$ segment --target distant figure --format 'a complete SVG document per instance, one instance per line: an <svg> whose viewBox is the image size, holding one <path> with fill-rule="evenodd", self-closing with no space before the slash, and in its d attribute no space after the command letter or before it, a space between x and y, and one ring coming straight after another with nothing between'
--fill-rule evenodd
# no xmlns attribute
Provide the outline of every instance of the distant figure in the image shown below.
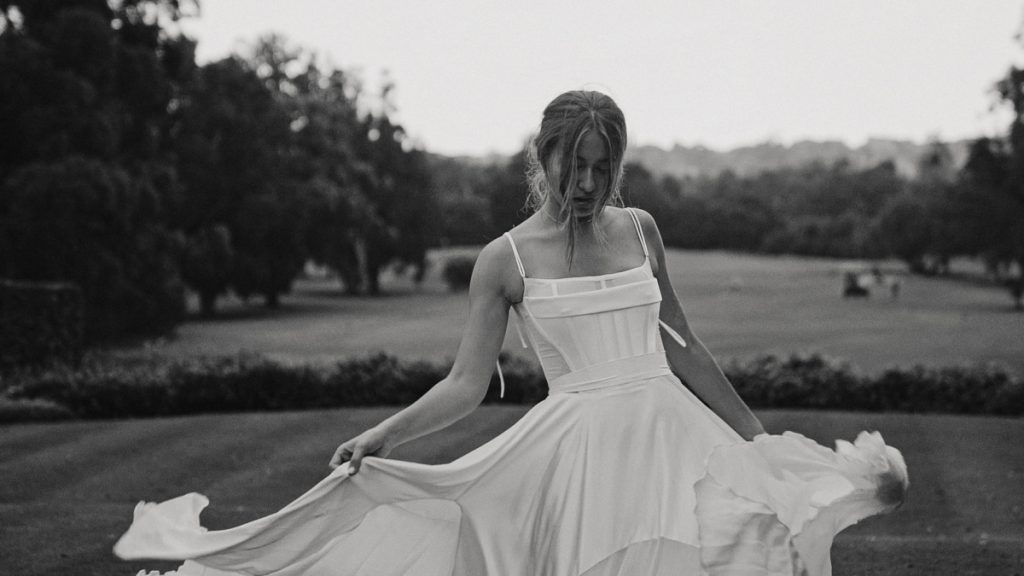
<svg viewBox="0 0 1024 576"><path fill-rule="evenodd" d="M333 472L278 513L230 529L206 532L198 523L206 498L197 494L137 507L133 524L113 549L122 558L190 558L181 574L339 576L343 575L556 576L656 576L736 573L821 575L830 573L829 548L837 531L865 517L894 509L902 500L907 476L902 457L876 433L865 433L834 451L798 434L768 435L692 330L675 293L659 227L648 212L619 206L626 138L624 115L609 96L576 90L558 96L547 108L528 152L534 212L526 220L486 245L477 259L469 288L470 312L451 372L410 406L339 446L330 461ZM545 370L550 394L507 430L458 460L434 466L385 458L395 446L449 425L469 414L485 398L512 311Z"/></svg>
<svg viewBox="0 0 1024 576"><path fill-rule="evenodd" d="M843 276L843 287L842 294L844 298L855 297L866 297L870 296L870 291L863 284L861 280L861 275L854 271L846 271Z"/></svg>
<svg viewBox="0 0 1024 576"><path fill-rule="evenodd" d="M887 279L889 288L890 296L891 300L897 300L900 295L902 282L899 277L893 276L889 276Z"/></svg>

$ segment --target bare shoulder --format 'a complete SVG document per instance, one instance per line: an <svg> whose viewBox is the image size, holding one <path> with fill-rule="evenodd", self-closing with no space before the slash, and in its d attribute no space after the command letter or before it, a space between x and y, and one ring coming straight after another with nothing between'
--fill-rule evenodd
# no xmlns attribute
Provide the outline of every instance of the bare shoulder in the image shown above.
<svg viewBox="0 0 1024 576"><path fill-rule="evenodd" d="M660 240L660 233L656 222L654 218L650 213L643 209L635 207L629 209L631 209L638 217L645 236L649 236L649 244L654 244L650 241L654 240L653 236L657 236Z"/></svg>
<svg viewBox="0 0 1024 576"><path fill-rule="evenodd" d="M489 242L480 252L475 263L470 288L470 296L499 294L510 302L516 302L521 298L522 289L511 244L503 234Z"/></svg>
<svg viewBox="0 0 1024 576"><path fill-rule="evenodd" d="M644 214L650 219L649 214L641 209L633 207L606 206L605 210L611 217L611 221L612 225L609 231L621 234L625 237L635 237L636 233L632 216L628 213L633 212L643 221ZM645 235L648 231L644 228Z"/></svg>
<svg viewBox="0 0 1024 576"><path fill-rule="evenodd" d="M492 240L482 248L478 256L476 262L475 269L482 271L486 271L494 269L500 270L504 264L515 261L510 243L504 234Z"/></svg>

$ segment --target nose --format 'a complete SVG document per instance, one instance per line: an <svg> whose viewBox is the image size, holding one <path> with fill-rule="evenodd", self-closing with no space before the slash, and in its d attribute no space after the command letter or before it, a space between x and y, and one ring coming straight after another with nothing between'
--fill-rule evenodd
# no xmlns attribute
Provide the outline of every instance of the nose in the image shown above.
<svg viewBox="0 0 1024 576"><path fill-rule="evenodd" d="M588 193L593 191L595 186L593 174L593 170L590 168L586 168L578 175L578 187L583 191Z"/></svg>

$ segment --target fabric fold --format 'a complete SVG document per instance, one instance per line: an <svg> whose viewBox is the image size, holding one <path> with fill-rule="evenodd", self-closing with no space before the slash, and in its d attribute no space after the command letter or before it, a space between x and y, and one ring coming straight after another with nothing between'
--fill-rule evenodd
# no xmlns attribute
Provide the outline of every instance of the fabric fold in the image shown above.
<svg viewBox="0 0 1024 576"><path fill-rule="evenodd" d="M908 484L903 457L876 433L863 433L853 442L838 441L833 451L797 434L763 435L744 443L671 375L594 391L549 396L498 437L450 463L435 466L367 457L358 476L349 476L344 465L278 512L228 530L207 531L198 520L209 500L195 492L159 504L139 503L131 527L115 546L115 554L126 559L175 559L185 561L174 576L329 576L346 575L475 576L480 574L578 576L650 575L687 558L678 572L717 575L756 574L827 576L830 572L828 551L835 533L868 516L892 510L902 502ZM644 557L643 551L665 557Z"/></svg>

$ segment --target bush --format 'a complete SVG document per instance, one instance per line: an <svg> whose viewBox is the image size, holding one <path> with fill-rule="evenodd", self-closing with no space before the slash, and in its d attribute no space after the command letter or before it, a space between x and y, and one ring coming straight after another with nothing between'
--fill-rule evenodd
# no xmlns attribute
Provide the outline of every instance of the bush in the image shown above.
<svg viewBox="0 0 1024 576"><path fill-rule="evenodd" d="M39 366L55 362L76 363L82 355L83 307L81 291L74 284L19 282L0 280L0 373L18 368Z"/></svg>
<svg viewBox="0 0 1024 576"><path fill-rule="evenodd" d="M865 388L861 409L885 409L912 412L928 411L958 413L978 413L1016 415L1024 413L1022 382L1013 378L1004 370L995 366L930 368L915 366L909 369L899 368L890 368Z"/></svg>
<svg viewBox="0 0 1024 576"><path fill-rule="evenodd" d="M998 365L941 367L937 368L917 365L907 368L890 368L875 376L864 376L857 373L844 361L833 359L817 354L794 354L784 359L769 354L743 363L732 363L725 371L742 398L752 406L780 408L787 407L875 411L930 412L1007 415L1024 415L1024 382Z"/></svg>
<svg viewBox="0 0 1024 576"><path fill-rule="evenodd" d="M772 355L761 356L744 363L733 362L725 370L727 376L742 398L749 404L756 407L793 408L834 408L848 406L860 389L862 379L853 370L848 363L818 354L794 354L785 359Z"/></svg>
<svg viewBox="0 0 1024 576"><path fill-rule="evenodd" d="M339 362L330 366L287 365L254 354L186 359L168 359L156 356L88 356L78 366L61 365L32 373L23 372L0 381L0 422L78 417L83 418L133 417L235 411L286 410L347 406L406 405L415 400L447 375L451 362L405 361L384 353ZM1024 416L1024 382L999 367L892 368L875 377L859 375L845 362L816 354L796 354L785 357L770 355L728 365L725 371L742 397L753 407L961 413ZM494 372L484 402L531 404L546 398L548 388L538 366L520 357L502 355L501 363L506 385L505 397L499 400L499 380Z"/></svg>
<svg viewBox="0 0 1024 576"><path fill-rule="evenodd" d="M443 277L450 290L455 291L459 291L468 289L475 264L475 258L467 256L451 256L446 262L443 271Z"/></svg>

